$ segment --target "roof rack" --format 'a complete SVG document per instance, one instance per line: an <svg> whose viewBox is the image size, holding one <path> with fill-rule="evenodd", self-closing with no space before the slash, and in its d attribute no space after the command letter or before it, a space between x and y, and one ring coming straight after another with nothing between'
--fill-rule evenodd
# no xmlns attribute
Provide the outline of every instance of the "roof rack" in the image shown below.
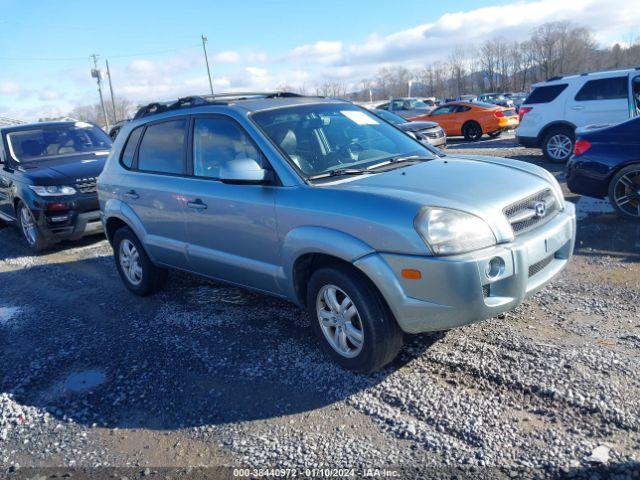
<svg viewBox="0 0 640 480"><path fill-rule="evenodd" d="M159 102L154 102L140 108L135 115L133 119L138 119L144 117L178 109L212 105L228 105L229 101L233 101L262 98L268 99L273 98L286 98L303 97L303 95L290 92L241 92L182 97L175 101Z"/></svg>
<svg viewBox="0 0 640 480"><path fill-rule="evenodd" d="M556 76L549 78L545 81L548 82L560 80L564 77L562 76Z"/></svg>

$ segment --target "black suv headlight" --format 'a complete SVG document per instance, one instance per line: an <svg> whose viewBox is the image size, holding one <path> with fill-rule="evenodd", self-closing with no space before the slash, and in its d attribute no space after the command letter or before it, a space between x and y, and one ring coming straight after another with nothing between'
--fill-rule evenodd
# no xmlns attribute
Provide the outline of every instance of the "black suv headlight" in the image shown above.
<svg viewBox="0 0 640 480"><path fill-rule="evenodd" d="M47 197L66 196L74 195L78 192L73 187L69 186L28 186L33 191L39 196L43 197Z"/></svg>

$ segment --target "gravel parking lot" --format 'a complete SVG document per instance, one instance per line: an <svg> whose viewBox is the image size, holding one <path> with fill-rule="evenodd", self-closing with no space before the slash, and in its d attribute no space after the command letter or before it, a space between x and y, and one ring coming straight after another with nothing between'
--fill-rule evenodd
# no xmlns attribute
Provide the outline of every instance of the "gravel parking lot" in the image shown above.
<svg viewBox="0 0 640 480"><path fill-rule="evenodd" d="M62 245L35 257L24 248L15 228L0 229L0 474L32 476L50 466L60 475L77 467L124 467L128 477L152 475L160 468L176 468L172 476L190 476L198 466L292 467L397 468L407 475L449 476L455 466L469 475L500 477L619 474L621 478L640 478L640 225L618 219L604 203L567 195L577 205L580 219L575 259L558 279L518 309L503 316L441 334L412 337L395 363L372 376L359 376L340 370L323 355L313 338L305 314L289 303L180 273L171 273L166 290L151 298L139 299L130 294L118 279L108 243L99 237ZM471 145L452 138L448 153L507 156L543 165L562 180L562 167L544 163L539 151L518 147L512 134Z"/></svg>

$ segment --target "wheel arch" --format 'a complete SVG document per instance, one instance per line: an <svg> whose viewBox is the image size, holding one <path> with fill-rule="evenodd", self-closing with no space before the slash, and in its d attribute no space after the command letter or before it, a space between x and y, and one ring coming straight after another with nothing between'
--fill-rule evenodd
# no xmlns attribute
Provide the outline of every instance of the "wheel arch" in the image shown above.
<svg viewBox="0 0 640 480"><path fill-rule="evenodd" d="M373 247L351 235L331 228L306 226L294 229L285 237L282 248L284 288L288 297L302 307L306 302L306 286L311 275L317 268L333 264L348 265L358 270L353 262L375 251Z"/></svg>
<svg viewBox="0 0 640 480"><path fill-rule="evenodd" d="M570 129L573 133L575 138L575 132L576 126L570 122L566 121L555 121L548 124L540 130L540 132L537 137L539 143L542 143L547 134L552 130L556 128L565 128Z"/></svg>
<svg viewBox="0 0 640 480"><path fill-rule="evenodd" d="M118 200L110 200L105 203L103 210L102 210L106 236L110 243L112 243L114 234L119 228L126 227L130 228L144 246L146 231L141 221L132 209L127 205Z"/></svg>

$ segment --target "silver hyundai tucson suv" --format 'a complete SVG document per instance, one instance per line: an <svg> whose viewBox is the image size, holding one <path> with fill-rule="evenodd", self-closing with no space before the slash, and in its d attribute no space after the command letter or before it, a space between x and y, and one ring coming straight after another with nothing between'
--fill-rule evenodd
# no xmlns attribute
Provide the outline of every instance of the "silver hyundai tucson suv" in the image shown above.
<svg viewBox="0 0 640 480"><path fill-rule="evenodd" d="M394 360L406 334L444 330L492 317L511 309L542 288L564 268L573 252L576 224L574 205L566 203L557 182L549 172L532 164L501 158L470 156L438 156L434 150L369 111L345 101L280 93L187 97L174 102L152 104L140 110L135 119L122 127L97 186L105 231L114 250L115 263L124 284L137 295L148 295L161 287L171 267L291 300L307 310L313 330L325 351L343 367L358 372L371 372Z"/></svg>

